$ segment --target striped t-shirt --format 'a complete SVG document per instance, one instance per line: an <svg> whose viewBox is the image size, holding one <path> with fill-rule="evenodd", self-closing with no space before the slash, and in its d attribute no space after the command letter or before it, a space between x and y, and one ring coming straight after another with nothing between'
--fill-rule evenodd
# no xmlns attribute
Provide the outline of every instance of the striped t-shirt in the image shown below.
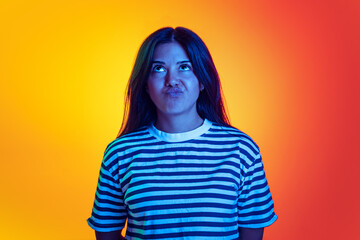
<svg viewBox="0 0 360 240"><path fill-rule="evenodd" d="M141 128L137 131L127 134L115 140L109 144L105 152L101 167L92 215L88 220L90 227L99 232L105 232L123 229L126 221L128 221L125 239L238 239L238 227L259 228L269 226L277 219L258 147L250 137L235 128L221 126L205 119L204 123L197 129L183 133L164 133L153 126Z"/></svg>

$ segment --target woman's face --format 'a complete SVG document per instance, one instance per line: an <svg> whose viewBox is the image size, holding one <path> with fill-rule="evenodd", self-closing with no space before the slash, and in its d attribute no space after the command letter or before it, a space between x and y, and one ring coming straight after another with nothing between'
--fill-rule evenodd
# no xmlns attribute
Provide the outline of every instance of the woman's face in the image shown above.
<svg viewBox="0 0 360 240"><path fill-rule="evenodd" d="M200 91L203 87L199 82L193 71L191 62L185 51L179 43L175 42L160 44L155 48L153 58L151 70L147 83L147 90L150 97L157 109L158 118L161 117L182 116L186 118L191 118L198 116L196 108L196 102L199 96Z"/></svg>

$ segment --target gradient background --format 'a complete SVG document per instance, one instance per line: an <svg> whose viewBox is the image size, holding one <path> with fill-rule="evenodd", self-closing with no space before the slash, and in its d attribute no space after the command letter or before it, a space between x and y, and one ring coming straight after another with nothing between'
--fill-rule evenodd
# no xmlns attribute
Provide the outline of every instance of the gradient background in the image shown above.
<svg viewBox="0 0 360 240"><path fill-rule="evenodd" d="M1 156L0 239L32 239L77 240L94 239L94 233L85 223L91 212L102 154L107 144L116 137L122 120L124 89L141 42L153 31L164 26L186 26L201 36L211 52L221 78L232 124L250 135L260 146L267 175L279 220L265 230L265 239L353 239L360 234L359 179L359 154L355 154L360 145L359 129L360 115L359 54L360 2L356 0L320 1L249 1L208 1L153 1L77 0L29 1L9 0L0 2L0 112Z"/></svg>

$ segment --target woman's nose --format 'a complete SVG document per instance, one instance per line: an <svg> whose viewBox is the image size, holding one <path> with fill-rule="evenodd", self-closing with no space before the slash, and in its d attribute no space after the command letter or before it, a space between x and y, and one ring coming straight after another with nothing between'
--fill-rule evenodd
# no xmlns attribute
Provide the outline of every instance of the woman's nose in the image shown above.
<svg viewBox="0 0 360 240"><path fill-rule="evenodd" d="M166 86L171 86L173 87L178 85L179 83L178 73L174 70L168 70L165 78L165 82Z"/></svg>

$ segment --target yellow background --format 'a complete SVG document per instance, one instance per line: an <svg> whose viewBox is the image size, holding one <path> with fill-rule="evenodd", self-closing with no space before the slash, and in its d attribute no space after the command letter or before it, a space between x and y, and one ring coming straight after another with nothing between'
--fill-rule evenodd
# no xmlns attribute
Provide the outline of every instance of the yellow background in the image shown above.
<svg viewBox="0 0 360 240"><path fill-rule="evenodd" d="M358 168L359 125L359 27L360 5L358 1L270 1L192 0L174 1L56 0L52 1L38 0L31 1L9 0L0 2L0 119L1 149L0 239L94 239L94 233L85 223L91 212L102 154L107 144L116 137L122 121L124 91L138 49L144 38L157 29L166 26L182 26L190 28L202 37L211 52L221 78L232 124L250 135L260 146L268 179L279 220L265 230L265 239L352 239L359 234L360 217Z"/></svg>

